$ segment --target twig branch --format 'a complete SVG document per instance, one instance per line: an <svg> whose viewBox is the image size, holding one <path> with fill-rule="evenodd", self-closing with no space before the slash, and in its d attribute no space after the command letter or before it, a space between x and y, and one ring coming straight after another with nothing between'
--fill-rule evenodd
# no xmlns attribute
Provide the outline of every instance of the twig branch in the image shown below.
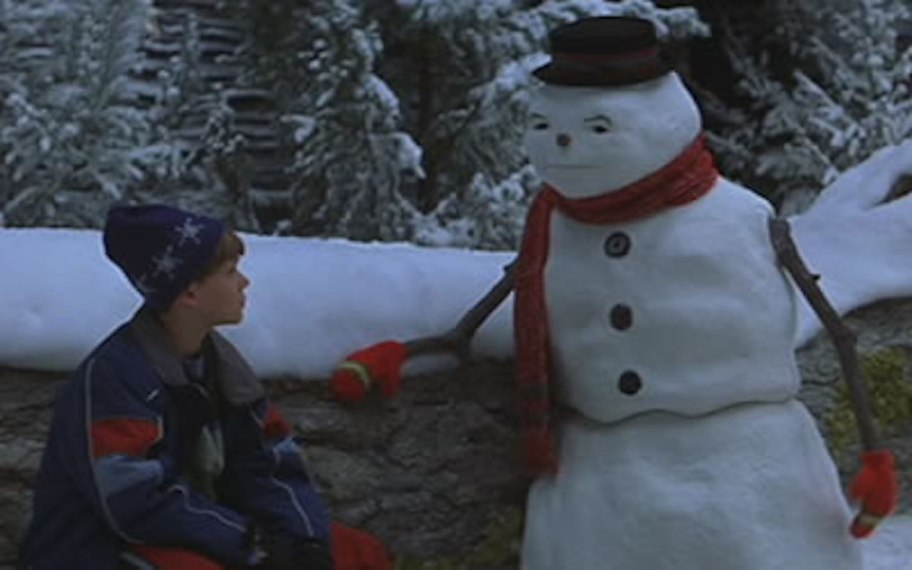
<svg viewBox="0 0 912 570"><path fill-rule="evenodd" d="M453 353L462 361L467 360L470 352L470 343L476 331L481 325L512 291L514 283L514 274L516 262L515 260L504 268L504 275L491 289L488 293L471 308L466 313L454 327L442 335L425 337L410 340L405 343L410 357L429 353L449 351Z"/></svg>
<svg viewBox="0 0 912 570"><path fill-rule="evenodd" d="M780 262L786 268L830 335L837 351L844 378L848 386L850 399L855 415L860 438L864 449L871 450L876 449L878 440L866 387L863 381L856 346L856 335L844 322L825 296L817 283L818 276L811 273L802 259L791 237L789 223L783 219L771 219L770 224L771 238Z"/></svg>

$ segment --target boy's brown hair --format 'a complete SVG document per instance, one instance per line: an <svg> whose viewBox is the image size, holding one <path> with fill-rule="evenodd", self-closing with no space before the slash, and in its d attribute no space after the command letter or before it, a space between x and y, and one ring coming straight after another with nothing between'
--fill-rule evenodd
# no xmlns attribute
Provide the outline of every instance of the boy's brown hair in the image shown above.
<svg viewBox="0 0 912 570"><path fill-rule="evenodd" d="M236 260L245 254L245 245L242 239L232 230L226 230L222 235L218 244L214 255L205 268L195 280L199 282L216 273L225 262Z"/></svg>

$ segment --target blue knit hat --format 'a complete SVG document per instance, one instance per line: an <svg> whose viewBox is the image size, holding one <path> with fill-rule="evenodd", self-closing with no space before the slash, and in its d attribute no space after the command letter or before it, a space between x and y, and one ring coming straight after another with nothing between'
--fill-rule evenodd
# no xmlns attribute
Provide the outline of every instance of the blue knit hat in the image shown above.
<svg viewBox="0 0 912 570"><path fill-rule="evenodd" d="M115 206L109 210L103 234L103 239L106 255L121 269L149 306L158 309L165 309L204 271L215 254L225 228L221 221L164 205L141 205L137 206Z"/></svg>

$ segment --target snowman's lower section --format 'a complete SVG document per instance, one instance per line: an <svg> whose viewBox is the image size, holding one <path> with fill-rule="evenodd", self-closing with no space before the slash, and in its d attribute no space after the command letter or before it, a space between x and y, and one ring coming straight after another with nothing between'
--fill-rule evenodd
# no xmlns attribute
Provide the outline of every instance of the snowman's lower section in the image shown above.
<svg viewBox="0 0 912 570"><path fill-rule="evenodd" d="M578 417L567 418L561 425L559 473L553 478L541 478L533 484L529 495L522 558L522 570L859 570L862 566L859 547L847 532L851 515L841 491L837 473L810 414L798 401L741 405L696 419L662 413L648 413L614 424L600 424Z"/></svg>

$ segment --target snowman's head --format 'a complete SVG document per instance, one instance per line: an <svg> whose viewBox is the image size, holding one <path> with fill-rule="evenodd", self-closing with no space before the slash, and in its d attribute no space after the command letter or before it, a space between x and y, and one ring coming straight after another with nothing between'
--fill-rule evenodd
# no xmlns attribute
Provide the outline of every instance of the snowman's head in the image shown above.
<svg viewBox="0 0 912 570"><path fill-rule="evenodd" d="M533 93L530 106L530 118L525 143L531 161L541 177L567 197L580 198L611 192L651 174L675 158L696 138L702 127L700 113L692 97L677 74L671 71L660 50L654 25L647 20L623 17L585 18L557 28L549 34L552 51L552 60L534 72L545 83Z"/></svg>
<svg viewBox="0 0 912 570"><path fill-rule="evenodd" d="M543 180L570 198L590 197L612 191L634 182L654 172L675 158L696 138L702 128L699 109L676 73L668 73L662 77L638 84L614 87L578 87L546 84L538 89L532 98L525 143L531 163Z"/></svg>

